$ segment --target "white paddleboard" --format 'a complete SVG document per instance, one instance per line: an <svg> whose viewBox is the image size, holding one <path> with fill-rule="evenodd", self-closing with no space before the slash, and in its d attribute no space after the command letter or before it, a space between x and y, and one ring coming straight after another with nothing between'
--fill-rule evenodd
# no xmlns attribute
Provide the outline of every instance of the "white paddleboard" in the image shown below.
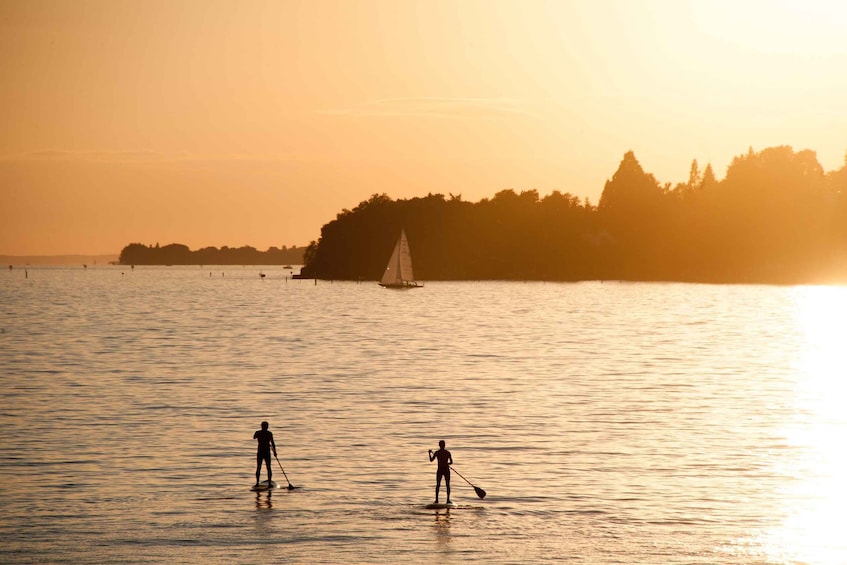
<svg viewBox="0 0 847 565"><path fill-rule="evenodd" d="M261 482L257 485L252 486L251 489L253 491L265 491L274 489L278 488L278 484L274 481L270 481L270 482L266 480Z"/></svg>
<svg viewBox="0 0 847 565"><path fill-rule="evenodd" d="M448 509L455 508L458 506L452 502L448 504L446 503L432 503L425 505L425 509Z"/></svg>

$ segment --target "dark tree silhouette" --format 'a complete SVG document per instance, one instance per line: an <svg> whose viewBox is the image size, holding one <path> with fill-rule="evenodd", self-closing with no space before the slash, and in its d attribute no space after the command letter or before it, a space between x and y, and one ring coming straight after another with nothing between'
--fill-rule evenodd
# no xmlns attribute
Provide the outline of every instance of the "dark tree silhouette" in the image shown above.
<svg viewBox="0 0 847 565"><path fill-rule="evenodd" d="M122 264L279 264L304 262L300 277L348 280L379 280L401 228L406 231L418 280L582 280L601 279L779 283L847 281L847 156L843 168L825 174L813 151L781 146L755 152L752 148L732 161L723 180L717 179L710 163L702 171L697 160L692 161L686 182L663 185L642 167L632 151L625 153L615 173L606 183L597 207L566 192L555 191L542 199L537 190L506 189L476 203L464 201L460 195L429 194L420 198L393 200L385 194L375 194L351 210L344 209L322 227L320 238L305 248L272 248L263 253L247 246L236 249L208 247L194 252L179 244L149 247L134 242L121 252Z"/></svg>
<svg viewBox="0 0 847 565"><path fill-rule="evenodd" d="M645 172L632 151L628 151L624 156L617 170L611 179L606 182L598 207L601 223L611 235L615 244L615 265L609 274L615 278L636 279L668 278L662 267L667 266L669 250L666 237L669 231L668 200L665 196L668 189L663 189L653 175Z"/></svg>
<svg viewBox="0 0 847 565"><path fill-rule="evenodd" d="M149 247L139 243L132 243L123 248L119 257L119 263L123 265L270 265L303 264L305 248L280 248L272 247L264 252L259 251L252 247L246 246L236 249L230 248L225 246L219 249L214 247L207 247L192 252L187 246L180 244L171 244L161 247L157 244Z"/></svg>

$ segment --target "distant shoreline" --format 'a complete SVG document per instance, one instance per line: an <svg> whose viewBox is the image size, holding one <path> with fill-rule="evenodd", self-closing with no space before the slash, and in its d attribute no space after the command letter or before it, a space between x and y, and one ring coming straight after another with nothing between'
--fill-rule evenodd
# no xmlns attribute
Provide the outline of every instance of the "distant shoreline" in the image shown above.
<svg viewBox="0 0 847 565"><path fill-rule="evenodd" d="M85 255L77 254L75 255L47 255L25 256L0 255L0 265L6 267L10 265L15 266L38 265L106 265L117 262L119 258L119 254L97 255Z"/></svg>

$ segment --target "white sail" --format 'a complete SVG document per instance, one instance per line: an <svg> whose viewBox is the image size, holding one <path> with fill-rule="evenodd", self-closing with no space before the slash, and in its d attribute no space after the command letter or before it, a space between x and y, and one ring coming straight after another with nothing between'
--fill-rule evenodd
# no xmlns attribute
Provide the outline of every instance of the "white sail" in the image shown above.
<svg viewBox="0 0 847 565"><path fill-rule="evenodd" d="M400 240L398 240L393 249L392 254L385 269L380 282L383 286L391 286L401 283L400 272Z"/></svg>
<svg viewBox="0 0 847 565"><path fill-rule="evenodd" d="M380 282L381 285L387 287L414 287L418 286L414 278L411 255L404 229L401 233L396 243Z"/></svg>

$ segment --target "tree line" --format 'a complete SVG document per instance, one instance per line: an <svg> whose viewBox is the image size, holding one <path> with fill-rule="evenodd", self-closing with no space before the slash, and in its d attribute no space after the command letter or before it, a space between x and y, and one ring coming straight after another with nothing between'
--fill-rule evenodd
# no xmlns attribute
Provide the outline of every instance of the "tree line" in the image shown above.
<svg viewBox="0 0 847 565"><path fill-rule="evenodd" d="M322 228L320 238L305 249L302 277L343 280L379 280L401 228L406 230L418 280L614 280L728 283L797 283L847 281L847 162L838 170L825 173L814 151L778 146L736 156L728 167L725 178L718 180L709 164L703 170L694 159L687 182L662 184L642 168L632 151L626 152L616 172L607 180L598 205L559 190L541 198L536 190L503 190L476 203L464 201L460 195L431 194L418 198L394 200L383 194L375 194L352 210L345 209Z"/></svg>
<svg viewBox="0 0 847 565"><path fill-rule="evenodd" d="M138 243L132 243L123 248L119 257L119 263L123 265L285 265L302 264L306 247L271 247L266 251L260 251L250 246L232 248L225 246L221 248L208 247L193 251L183 244L172 243L161 247L157 244L149 246Z"/></svg>

